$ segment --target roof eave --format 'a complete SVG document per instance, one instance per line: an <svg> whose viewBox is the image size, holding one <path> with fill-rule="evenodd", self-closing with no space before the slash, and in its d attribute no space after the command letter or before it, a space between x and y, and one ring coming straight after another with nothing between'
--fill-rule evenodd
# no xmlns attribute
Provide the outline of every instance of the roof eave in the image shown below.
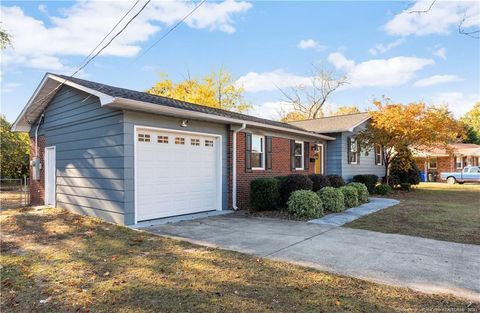
<svg viewBox="0 0 480 313"><path fill-rule="evenodd" d="M114 98L110 96L87 87L75 83L47 72L33 94L15 121L12 126L12 131L17 132L29 132L31 128L31 125L28 120L27 115L31 110L43 111L53 97L60 88L61 85L67 85L98 97L100 99L100 103L103 105L113 102ZM41 113L34 114L31 123L35 121ZM58 83L49 86L49 83L53 81ZM42 91L46 91L47 97L42 95ZM39 101L45 98L46 97L45 101Z"/></svg>
<svg viewBox="0 0 480 313"><path fill-rule="evenodd" d="M247 125L267 129L277 130L283 132L301 135L308 137L325 140L335 140L335 138L328 136L307 131L291 129L291 128L270 125L263 123L231 118L212 114L193 111L177 108L160 105L147 102L118 97L110 103L106 104L106 106L114 108L154 113L159 114L164 114L172 116L177 116L187 118L197 119L209 121L218 122L225 124L241 124L245 123Z"/></svg>

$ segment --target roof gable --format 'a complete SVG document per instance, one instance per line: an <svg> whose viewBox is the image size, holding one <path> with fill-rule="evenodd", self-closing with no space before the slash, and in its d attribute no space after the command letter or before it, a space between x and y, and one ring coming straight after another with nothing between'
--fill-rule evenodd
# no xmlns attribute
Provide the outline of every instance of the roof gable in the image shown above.
<svg viewBox="0 0 480 313"><path fill-rule="evenodd" d="M357 127L368 121L371 117L368 112L361 112L363 113L358 113L342 115L326 117L322 118L305 120L292 122L289 124L311 131L318 133L328 133L347 132L351 132Z"/></svg>

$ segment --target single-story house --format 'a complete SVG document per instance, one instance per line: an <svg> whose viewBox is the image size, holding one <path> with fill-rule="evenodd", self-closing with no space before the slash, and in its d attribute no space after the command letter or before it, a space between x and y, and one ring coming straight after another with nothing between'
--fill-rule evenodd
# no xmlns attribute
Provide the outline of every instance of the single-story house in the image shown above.
<svg viewBox="0 0 480 313"><path fill-rule="evenodd" d="M249 183L253 178L301 173L315 173L315 153L326 146L334 137L305 130L298 126L208 107L71 77L47 73L11 128L15 131L29 132L31 141L31 204L47 204L121 224L130 225L147 220L206 211L247 208L249 204Z"/></svg>
<svg viewBox="0 0 480 313"><path fill-rule="evenodd" d="M480 145L461 143L454 143L449 145L449 149L442 147L432 148L414 149L413 153L416 159L417 165L422 172L427 173L424 178L428 178L428 173L435 181L440 179L440 173L445 172L461 172L465 166L480 166Z"/></svg>
<svg viewBox="0 0 480 313"><path fill-rule="evenodd" d="M371 117L368 112L357 113L291 122L290 124L309 131L335 138L337 140L331 141L327 141L326 152L326 162L322 162L326 168L318 171L319 173L336 174L349 181L356 175L361 174L373 174L381 178L385 175L385 166L383 161L382 148L376 147L372 151L359 149L355 137L362 130L370 123ZM321 166L319 161L317 167ZM321 158L316 159L321 160Z"/></svg>

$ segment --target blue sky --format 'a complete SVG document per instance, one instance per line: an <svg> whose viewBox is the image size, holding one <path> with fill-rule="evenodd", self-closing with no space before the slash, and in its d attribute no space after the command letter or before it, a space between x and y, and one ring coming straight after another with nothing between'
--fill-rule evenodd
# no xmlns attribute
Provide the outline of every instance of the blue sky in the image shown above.
<svg viewBox="0 0 480 313"><path fill-rule="evenodd" d="M349 85L333 94L325 110L342 105L356 105L363 109L370 108L372 99L385 95L398 102L423 101L433 104L448 104L453 113L460 116L480 100L479 81L479 40L458 33L457 29L463 17L468 17L462 25L468 32L479 28L479 4L473 1L461 2L438 1L427 14L407 13L427 8L431 2L379 2L347 1L287 2L264 1L254 2L207 2L183 24L146 54L140 57L141 53L192 9L195 3L170 1L158 2L154 1L104 53L94 60L78 77L138 90L144 90L152 86L162 73L168 73L173 80L181 80L188 75L200 77L222 67L229 70L246 90L246 98L255 106L250 113L268 118L278 118L278 109L288 109L275 85L286 89L301 83L308 84L313 64L348 77ZM79 2L3 1L1 9L1 27L13 35L13 47L2 51L1 72L1 111L12 122L26 103L46 71L57 73L70 74L135 1L98 2L84 1Z"/></svg>

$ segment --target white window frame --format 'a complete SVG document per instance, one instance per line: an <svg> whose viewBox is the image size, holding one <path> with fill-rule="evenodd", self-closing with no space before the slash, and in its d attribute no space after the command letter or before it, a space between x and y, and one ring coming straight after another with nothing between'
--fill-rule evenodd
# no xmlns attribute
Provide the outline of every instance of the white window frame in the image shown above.
<svg viewBox="0 0 480 313"><path fill-rule="evenodd" d="M297 144L301 144L301 155L294 154L294 158L301 156L301 167L296 167L295 170L304 170L305 165L304 163L305 159L304 152L304 142L302 141L295 141L295 145ZM294 152L295 154L295 150L294 148Z"/></svg>
<svg viewBox="0 0 480 313"><path fill-rule="evenodd" d="M429 158L428 163L428 169L437 169L438 165L438 158L434 157L434 158ZM431 161L434 159L435 161L435 167L432 167L431 165Z"/></svg>
<svg viewBox="0 0 480 313"><path fill-rule="evenodd" d="M252 167L252 170L264 170L265 168L265 137L261 135L252 134L251 137L252 142L251 145L252 149L250 153L253 154L253 143L255 139L256 138L261 140L261 160L262 166L260 167ZM250 157L251 159L251 156Z"/></svg>
<svg viewBox="0 0 480 313"><path fill-rule="evenodd" d="M374 148L374 150L375 164L380 166L383 165L383 151L381 145L375 145ZM379 156L379 158L380 162L377 162L377 156ZM376 149L378 148L379 149L378 154L376 150Z"/></svg>
<svg viewBox="0 0 480 313"><path fill-rule="evenodd" d="M354 161L347 160L349 161L349 164L353 164L354 165L358 164L358 144L356 139L354 138L350 138L349 153L347 153L347 159L349 154L354 156ZM352 146L354 143L356 147L356 151L354 151L352 150Z"/></svg>
<svg viewBox="0 0 480 313"><path fill-rule="evenodd" d="M455 157L455 168L458 169L463 169L463 157L457 157L459 156ZM460 167L458 166L460 163ZM460 162L457 161L460 160Z"/></svg>

